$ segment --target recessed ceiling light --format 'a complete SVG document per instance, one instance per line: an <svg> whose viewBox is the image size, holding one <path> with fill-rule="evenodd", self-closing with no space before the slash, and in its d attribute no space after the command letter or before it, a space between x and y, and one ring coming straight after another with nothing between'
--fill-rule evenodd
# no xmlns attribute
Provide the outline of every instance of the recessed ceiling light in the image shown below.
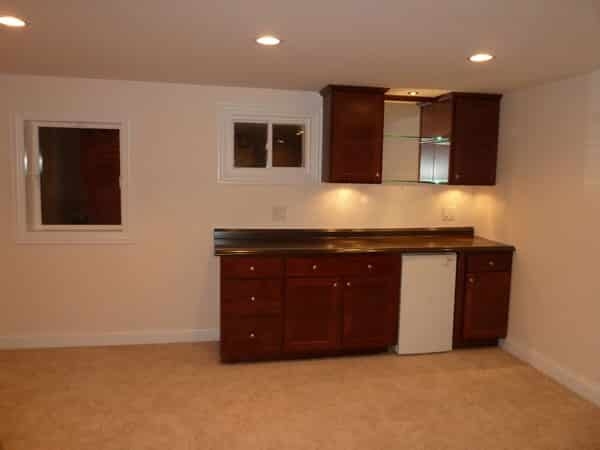
<svg viewBox="0 0 600 450"><path fill-rule="evenodd" d="M26 22L23 20L13 16L1 16L0 19L0 24L9 27L22 27L26 26Z"/></svg>
<svg viewBox="0 0 600 450"><path fill-rule="evenodd" d="M487 62L493 59L494 57L493 55L486 53L478 53L473 55L469 56L469 61L478 63L483 62Z"/></svg>
<svg viewBox="0 0 600 450"><path fill-rule="evenodd" d="M274 46L279 45L281 41L277 37L270 35L264 35L266 36L261 36L255 40L257 43L266 46Z"/></svg>
<svg viewBox="0 0 600 450"><path fill-rule="evenodd" d="M412 96L416 96L420 93L417 91L410 91L409 90L408 95Z"/></svg>

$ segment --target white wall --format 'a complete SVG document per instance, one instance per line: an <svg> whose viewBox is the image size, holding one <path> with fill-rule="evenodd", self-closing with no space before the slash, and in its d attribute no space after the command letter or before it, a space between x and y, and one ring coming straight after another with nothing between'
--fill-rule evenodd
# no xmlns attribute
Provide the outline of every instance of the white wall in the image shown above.
<svg viewBox="0 0 600 450"><path fill-rule="evenodd" d="M265 104L300 102L310 105L321 104L320 96L314 93L151 83L14 76L0 76L0 328L0 346L6 346L191 339L215 337L218 324L218 285L217 258L213 256L212 231L214 227L383 227L472 225L475 219L473 195L478 189L460 189L437 186L361 186L357 185L249 186L217 184L216 117L218 102ZM16 244L14 238L14 212L10 163L10 114L19 113L52 113L126 117L130 121L132 198L130 215L133 243L128 245L52 245ZM287 223L273 223L270 215L272 206L288 206ZM441 222L441 209L443 204L456 204L457 222Z"/></svg>
<svg viewBox="0 0 600 450"><path fill-rule="evenodd" d="M499 158L498 185L495 190L478 193L473 200L475 214L481 214L481 231L485 234L514 244L517 248L514 264L509 329L506 347L600 404L600 277L598 260L600 253L600 71L591 74L518 91L504 96L502 108Z"/></svg>
<svg viewBox="0 0 600 450"><path fill-rule="evenodd" d="M476 225L480 234L516 245L507 347L590 398L600 400L600 283L597 260L600 245L600 72L507 94L502 105L498 187L462 189L426 185L370 186L350 185L254 186L216 184L216 115L218 102L265 104L300 102L311 106L321 102L316 93L167 84L0 75L0 346L49 345L184 340L216 337L218 324L218 285L217 258L213 256L212 229L218 226L251 227L382 227ZM10 163L10 115L16 112L127 116L131 126L131 219L133 243L126 245L45 245L15 244L13 187ZM271 222L272 206L288 206L287 223ZM457 205L457 222L441 222L441 206Z"/></svg>

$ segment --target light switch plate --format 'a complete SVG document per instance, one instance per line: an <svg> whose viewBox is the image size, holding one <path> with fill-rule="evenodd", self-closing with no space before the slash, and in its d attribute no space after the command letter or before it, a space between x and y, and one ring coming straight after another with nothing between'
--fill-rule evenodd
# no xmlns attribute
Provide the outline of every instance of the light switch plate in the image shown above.
<svg viewBox="0 0 600 450"><path fill-rule="evenodd" d="M272 209L272 221L275 222L285 222L287 218L287 206L273 206Z"/></svg>
<svg viewBox="0 0 600 450"><path fill-rule="evenodd" d="M442 208L442 220L446 222L456 221L456 211L457 209L455 205L449 205L451 206L446 206Z"/></svg>

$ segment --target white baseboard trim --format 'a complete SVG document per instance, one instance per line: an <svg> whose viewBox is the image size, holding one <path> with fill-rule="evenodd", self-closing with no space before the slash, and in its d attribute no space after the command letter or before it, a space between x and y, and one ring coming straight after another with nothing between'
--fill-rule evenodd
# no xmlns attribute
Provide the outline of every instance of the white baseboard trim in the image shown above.
<svg viewBox="0 0 600 450"><path fill-rule="evenodd" d="M512 339L500 340L500 345L504 350L518 358L528 363L535 368L569 389L600 407L600 383L596 383L577 374L534 349Z"/></svg>
<svg viewBox="0 0 600 450"><path fill-rule="evenodd" d="M0 335L0 349L50 348L61 347L102 346L144 344L215 341L219 341L219 330L215 328L203 329L151 330L133 331L111 332L96 334L16 335Z"/></svg>

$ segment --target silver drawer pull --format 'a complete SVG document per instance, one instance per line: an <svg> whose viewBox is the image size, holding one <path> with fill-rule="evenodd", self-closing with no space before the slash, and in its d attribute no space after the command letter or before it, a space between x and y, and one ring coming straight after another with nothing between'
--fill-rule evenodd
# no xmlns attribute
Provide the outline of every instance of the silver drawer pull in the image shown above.
<svg viewBox="0 0 600 450"><path fill-rule="evenodd" d="M255 267L254 266L250 266L249 270L252 271L256 270L255 269Z"/></svg>
<svg viewBox="0 0 600 450"><path fill-rule="evenodd" d="M333 284L333 287L337 287L338 285L337 281L336 283L335 281Z"/></svg>
<svg viewBox="0 0 600 450"><path fill-rule="evenodd" d="M249 334L249 338L252 339L256 338L255 337L255 333L253 332L252 332Z"/></svg>
<svg viewBox="0 0 600 450"><path fill-rule="evenodd" d="M368 264L367 267L369 270L372 270L373 268L374 267L370 264Z"/></svg>
<svg viewBox="0 0 600 450"><path fill-rule="evenodd" d="M317 265L313 265L312 268L312 270L317 270Z"/></svg>
<svg viewBox="0 0 600 450"><path fill-rule="evenodd" d="M250 299L251 302L255 302L255 300L256 300L254 296L251 296Z"/></svg>
<svg viewBox="0 0 600 450"><path fill-rule="evenodd" d="M349 282L347 282L346 285L347 287L351 287L351 283Z"/></svg>
<svg viewBox="0 0 600 450"><path fill-rule="evenodd" d="M495 265L494 261L490 260L488 263L490 267L494 267Z"/></svg>
<svg viewBox="0 0 600 450"><path fill-rule="evenodd" d="M469 276L468 281L470 284L474 284L475 280L474 277L470 277Z"/></svg>

